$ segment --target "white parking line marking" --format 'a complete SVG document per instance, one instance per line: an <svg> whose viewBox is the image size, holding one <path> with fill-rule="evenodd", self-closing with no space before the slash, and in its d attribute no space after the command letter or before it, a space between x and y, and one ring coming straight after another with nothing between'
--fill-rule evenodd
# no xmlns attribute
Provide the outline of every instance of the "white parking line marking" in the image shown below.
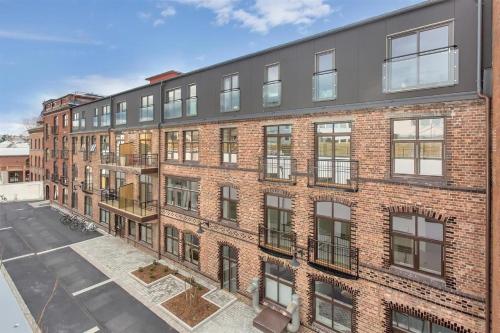
<svg viewBox="0 0 500 333"><path fill-rule="evenodd" d="M113 281L111 280L113 279L110 279L106 280L91 286L83 289L79 291L72 293L73 296L77 296L81 294L96 288L106 284Z"/></svg>
<svg viewBox="0 0 500 333"><path fill-rule="evenodd" d="M35 255L35 253L29 253L27 254L16 257L5 259L1 262L7 262L23 258Z"/></svg>
<svg viewBox="0 0 500 333"><path fill-rule="evenodd" d="M84 333L95 333L99 331L100 330L99 327L96 326L88 330L83 332Z"/></svg>
<svg viewBox="0 0 500 333"><path fill-rule="evenodd" d="M3 227L5 228L0 228L0 231L12 229L12 227Z"/></svg>
<svg viewBox="0 0 500 333"><path fill-rule="evenodd" d="M66 245L64 246L63 246L51 249L45 250L46 251L37 252L36 255L39 255L52 252L55 251L65 248L69 247L71 245Z"/></svg>

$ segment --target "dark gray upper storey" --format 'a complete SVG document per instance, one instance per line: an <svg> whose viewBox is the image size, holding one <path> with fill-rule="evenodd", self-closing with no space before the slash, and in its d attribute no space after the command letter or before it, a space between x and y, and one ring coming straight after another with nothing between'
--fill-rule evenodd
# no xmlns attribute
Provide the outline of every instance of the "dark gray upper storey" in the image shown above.
<svg viewBox="0 0 500 333"><path fill-rule="evenodd" d="M187 73L160 83L139 87L73 108L73 117L85 115L85 127L73 127L73 132L93 131L114 128L132 128L164 126L186 123L195 123L213 120L254 118L271 114L295 114L325 109L352 109L357 107L395 104L426 100L449 100L453 98L472 98L476 89L477 53L477 2L470 0L438 0L424 3L348 26ZM396 92L383 92L384 61L391 56L390 37L412 34L412 30L448 24L450 53L458 49L458 59L455 82L439 87L414 89ZM334 50L334 68L337 74L336 97L325 101L313 101L313 76L316 71L316 54L326 50ZM266 65L280 63L279 78L281 82L281 102L279 106L263 107L263 88ZM238 111L221 112L221 96L224 76L238 72L239 77L240 107ZM182 117L165 120L164 113L167 91L175 88L180 88L182 97ZM186 116L186 99L188 95L188 86L194 83L197 87L197 116ZM104 105L111 105L111 126L92 126L95 107L101 115ZM149 121L139 121L142 96L153 96L153 119ZM116 113L119 102L127 102L126 124L116 125ZM489 60L487 56L482 67L487 69Z"/></svg>

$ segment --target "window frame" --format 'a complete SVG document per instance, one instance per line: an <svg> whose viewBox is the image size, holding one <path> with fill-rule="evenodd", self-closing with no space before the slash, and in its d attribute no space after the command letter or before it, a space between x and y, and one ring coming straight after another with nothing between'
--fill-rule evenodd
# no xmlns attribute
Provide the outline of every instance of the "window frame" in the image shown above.
<svg viewBox="0 0 500 333"><path fill-rule="evenodd" d="M225 128L221 128L221 163L225 165L237 165L238 163L239 156L238 135L238 128L236 127L229 127ZM234 148L236 151L236 161L232 162L232 154L231 152ZM224 137L225 131L228 131L229 141L224 141ZM225 162L224 160L224 156L225 154L229 154L229 162ZM233 132L234 131L236 131L236 140L234 141L231 140ZM226 144L229 148L229 152L225 152L224 148Z"/></svg>
<svg viewBox="0 0 500 333"><path fill-rule="evenodd" d="M334 322L333 318L334 312L334 308L337 306L349 311L351 315L351 332L353 332L352 327L353 320L355 315L354 304L354 295L350 292L339 286L337 286L331 283L319 280L313 280L312 286L313 284L312 300L311 304L312 308L312 316L314 323L333 331L336 332L334 329ZM349 292L353 304L350 305L336 299L334 296L330 297L323 296L316 293L316 282L328 284L332 286L332 288L338 288L345 291ZM321 322L317 320L316 309L317 302L317 298L331 305L332 321L332 327L330 327Z"/></svg>
<svg viewBox="0 0 500 333"><path fill-rule="evenodd" d="M180 236L179 229L171 225L167 225L165 226L164 227L164 252L170 255L172 255L176 257L179 257L179 252ZM168 241L169 239L172 246L171 251L169 251ZM171 232L173 233L169 233L169 230L173 231ZM175 232L176 236L172 234Z"/></svg>
<svg viewBox="0 0 500 333"><path fill-rule="evenodd" d="M336 63L337 57L336 52L336 48L332 48L323 50L314 53L314 65L313 78L315 78L319 75L332 73L335 77L336 69ZM337 83L335 79L334 86L332 87L333 97L321 98L318 95L318 89L314 86L316 82L313 83L312 92L312 101L317 102L332 101L337 99ZM332 68L327 70L319 71L319 56L323 54L327 54L328 53L332 53Z"/></svg>
<svg viewBox="0 0 500 333"><path fill-rule="evenodd" d="M390 327L393 333L411 333L411 332L403 328L397 327L394 326L394 316L395 312L400 313L398 314L404 315L408 318L411 317L415 318L421 321L425 324L425 332L429 333L433 333L434 331L434 326L436 325L446 329L447 330L451 332L455 332L455 331L432 321L424 319L420 317L415 316L408 313L392 309L390 313Z"/></svg>
<svg viewBox="0 0 500 333"><path fill-rule="evenodd" d="M200 267L200 255L201 249L200 238L198 237L194 234L190 232L187 232L183 233L183 260L188 263L195 266ZM198 254L198 258L197 262L193 262L193 255L192 255L196 250ZM194 244L194 243L190 241L188 243L187 239L189 235L192 239L196 239L198 243L199 244ZM190 249L190 257L186 259L186 251L189 247Z"/></svg>
<svg viewBox="0 0 500 333"><path fill-rule="evenodd" d="M234 109L234 108L229 109L223 108L223 103L219 102L220 106L219 105L220 110L218 110L222 113L237 112L241 110L241 97L240 78L240 74L239 72L236 72L232 73L226 74L222 76L221 85L221 94L224 94L229 92L238 91L239 95L238 96L238 109ZM230 87L229 89L225 89L224 85L226 78L230 78ZM233 85L233 79L234 75L238 77L238 85L236 89ZM233 105L232 100L232 96L231 99L231 106Z"/></svg>
<svg viewBox="0 0 500 333"><path fill-rule="evenodd" d="M110 221L110 213L108 210L101 208L100 207L99 222L100 224L105 225L109 225ZM103 218L104 215L104 220Z"/></svg>
<svg viewBox="0 0 500 333"><path fill-rule="evenodd" d="M178 161L179 159L180 142L179 139L179 131L168 131L166 132L165 133L165 160L168 161ZM174 134L176 140L173 140L170 136ZM173 157L176 153L177 157Z"/></svg>
<svg viewBox="0 0 500 333"><path fill-rule="evenodd" d="M186 117L193 117L198 115L198 107L197 103L198 97L197 91L198 91L197 87L197 83L192 83L187 85L187 91L186 108L185 113ZM195 108L194 113L188 113L189 108L188 105L189 104L193 102L195 102ZM195 86L196 93L193 97L191 94L191 87Z"/></svg>
<svg viewBox="0 0 500 333"><path fill-rule="evenodd" d="M193 130L184 130L183 133L183 161L186 162L193 163L197 163L199 162L200 144L200 139L199 130L195 129ZM188 147L192 158L188 159L186 158L186 155ZM196 148L196 159L193 159L193 148ZM190 141L187 141L187 133L191 133L191 137ZM197 140L195 142L193 139L193 135L196 131Z"/></svg>
<svg viewBox="0 0 500 333"><path fill-rule="evenodd" d="M263 88L270 84L275 84L279 83L279 99L278 103L274 104L267 102L266 101L264 97L264 91L262 97L263 99L262 104L264 108L269 108L278 107L281 105L282 99L282 95L283 89L282 91L281 69L281 63L279 62L273 62L275 63L266 64L264 67L264 77ZM278 78L275 80L270 81L269 78L269 71L268 73L269 68L275 67L276 65L278 68Z"/></svg>
<svg viewBox="0 0 500 333"><path fill-rule="evenodd" d="M222 186L220 190L221 205L220 210L221 208L221 219L225 221L228 221L233 223L237 223L238 219L238 214L239 196L239 192L237 188L230 186ZM230 217L225 217L224 208L224 203L226 202L228 203L228 207L232 204L236 205L236 216L234 219ZM229 195L227 198L224 194L224 189L227 188L228 190ZM233 191L235 194L236 199L231 198L231 195ZM230 212L230 208L228 213L227 211L228 216Z"/></svg>
<svg viewBox="0 0 500 333"><path fill-rule="evenodd" d="M180 86L176 87L170 88L165 91L165 110L164 119L173 119L182 118L184 111L183 113L184 106L183 108L182 90L182 86ZM173 116L169 116L168 117L166 108L167 104L174 103L178 103L176 102L180 102L180 113L177 115ZM179 93L180 98L175 98L177 90ZM173 99L169 99L169 95L171 92L173 96Z"/></svg>
<svg viewBox="0 0 500 333"><path fill-rule="evenodd" d="M290 288L293 296L295 289L295 278L296 280L295 272L289 267L277 263L269 262L264 262L263 277L263 283L264 287L263 294L263 298L267 301L275 304L280 307L287 307L280 303L280 285L281 283ZM266 265L271 265L278 266L278 274L280 273L280 266L283 270L288 270L292 275L292 281L286 280L278 275L278 276L272 275L266 272ZM266 279L269 278L277 283L277 302L267 297L266 292Z"/></svg>
<svg viewBox="0 0 500 333"><path fill-rule="evenodd" d="M185 212L190 212L195 214L199 214L199 201L200 193L199 189L200 181L199 179L192 179L180 177L172 176L165 176L165 206L170 207L181 210ZM187 208L182 207L175 204L176 200L175 199L177 196L173 194L177 193L182 196L185 191L189 192L189 202L192 204L193 200L193 196L196 196L196 208L192 205ZM182 188L169 186L169 179L172 179L172 182L179 181L187 183L185 187L183 183ZM169 191L172 191L173 204L170 204L168 200ZM196 183L196 190L191 189L193 181Z"/></svg>
<svg viewBox="0 0 500 333"><path fill-rule="evenodd" d="M93 213L93 208L92 197L87 195L85 195L84 198L84 215L91 217L92 217Z"/></svg>
<svg viewBox="0 0 500 333"><path fill-rule="evenodd" d="M151 94L149 95L145 95L140 97L139 122L143 122L154 121L154 96L155 95ZM149 117L149 111L146 114L148 117L144 117L144 110L149 108L150 107L152 108L151 117ZM151 96L151 100L152 104L149 104L149 99ZM146 104L143 104L144 100L145 97L146 101Z"/></svg>
<svg viewBox="0 0 500 333"><path fill-rule="evenodd" d="M143 223L139 223L139 241L143 243L147 244L151 246L153 245L153 232L152 225L150 224Z"/></svg>
<svg viewBox="0 0 500 333"><path fill-rule="evenodd" d="M138 222L130 220L128 220L127 223L127 235L129 238L133 238L135 241L137 237L137 229ZM133 228L130 227L133 226Z"/></svg>

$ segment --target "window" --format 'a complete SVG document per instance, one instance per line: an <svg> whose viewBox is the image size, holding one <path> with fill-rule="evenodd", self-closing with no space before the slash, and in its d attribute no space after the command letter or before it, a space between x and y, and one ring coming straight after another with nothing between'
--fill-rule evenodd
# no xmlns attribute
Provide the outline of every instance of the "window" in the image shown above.
<svg viewBox="0 0 500 333"><path fill-rule="evenodd" d="M188 98L186 101L186 116L196 116L197 114L197 88L196 84L192 84L188 86Z"/></svg>
<svg viewBox="0 0 500 333"><path fill-rule="evenodd" d="M93 179L92 171L92 167L88 166L85 166L84 185L85 189L88 190L92 191Z"/></svg>
<svg viewBox="0 0 500 333"><path fill-rule="evenodd" d="M74 183L78 177L78 170L77 165L73 163L72 166L72 179Z"/></svg>
<svg viewBox="0 0 500 333"><path fill-rule="evenodd" d="M265 238L265 242L267 246L284 250L291 251L293 240L291 220L291 199L267 194L265 198L265 224L266 231Z"/></svg>
<svg viewBox="0 0 500 333"><path fill-rule="evenodd" d="M69 123L69 116L68 114L64 114L63 117L63 127L68 127Z"/></svg>
<svg viewBox="0 0 500 333"><path fill-rule="evenodd" d="M392 126L392 151L393 159L392 166L393 174L400 175L443 176L444 134L444 118L427 118L425 119L416 119L394 120Z"/></svg>
<svg viewBox="0 0 500 333"><path fill-rule="evenodd" d="M195 265L199 265L199 251L200 253L199 239L195 236L194 235L189 233L185 233L184 236L184 260L185 260L190 263Z"/></svg>
<svg viewBox="0 0 500 333"><path fill-rule="evenodd" d="M63 195L62 199L62 203L65 205L67 205L68 201L68 192L67 188L63 188L62 191L62 195Z"/></svg>
<svg viewBox="0 0 500 333"><path fill-rule="evenodd" d="M290 179L292 175L291 164L291 125L281 125L279 126L271 126L265 127L265 139L266 143L265 150L265 171L266 178L283 179Z"/></svg>
<svg viewBox="0 0 500 333"><path fill-rule="evenodd" d="M109 189L110 181L110 174L109 169L101 169L100 188L101 189Z"/></svg>
<svg viewBox="0 0 500 333"><path fill-rule="evenodd" d="M125 143L125 138L124 134L120 133L115 135L115 150L117 158L118 160L120 156L120 146Z"/></svg>
<svg viewBox="0 0 500 333"><path fill-rule="evenodd" d="M281 92L280 69L280 64L278 63L276 64L268 65L265 69L265 81L263 87L263 107L273 107L281 105Z"/></svg>
<svg viewBox="0 0 500 333"><path fill-rule="evenodd" d="M140 133L139 136L139 154L142 156L151 154L152 148L152 134L148 132L149 133Z"/></svg>
<svg viewBox="0 0 500 333"><path fill-rule="evenodd" d="M176 178L168 177L166 181L167 183L167 193L166 204L172 206L180 208L186 210L196 212L198 211L198 182L196 181L180 179Z"/></svg>
<svg viewBox="0 0 500 333"><path fill-rule="evenodd" d="M237 128L223 128L222 131L222 163L236 164L238 155L238 132Z"/></svg>
<svg viewBox="0 0 500 333"><path fill-rule="evenodd" d="M187 131L184 131L184 160L187 161L198 161L199 155L198 156L199 148L199 132L196 130L191 130Z"/></svg>
<svg viewBox="0 0 500 333"><path fill-rule="evenodd" d="M78 196L77 192L73 191L72 193L71 202L71 208L76 209L78 206Z"/></svg>
<svg viewBox="0 0 500 333"><path fill-rule="evenodd" d="M292 299L294 275L292 270L280 265L271 263L265 263L265 274L264 278L265 298L281 305L285 307L288 306Z"/></svg>
<svg viewBox="0 0 500 333"><path fill-rule="evenodd" d="M141 203L145 203L144 202L148 203L152 201L153 199L152 180L152 176L150 175L140 175L139 180L139 198Z"/></svg>
<svg viewBox="0 0 500 333"><path fill-rule="evenodd" d="M127 123L127 103L125 102L120 102L118 103L117 104L116 117L115 121L116 125L122 125Z"/></svg>
<svg viewBox="0 0 500 333"><path fill-rule="evenodd" d="M71 150L72 148L72 155L76 154L77 148L78 138L76 137L72 137Z"/></svg>
<svg viewBox="0 0 500 333"><path fill-rule="evenodd" d="M315 170L316 181L320 184L347 184L351 179L351 123L347 122L331 123L316 124L316 153Z"/></svg>
<svg viewBox="0 0 500 333"><path fill-rule="evenodd" d="M222 288L227 290L231 292L236 292L238 288L238 259L237 250L231 246L223 245L221 250L222 280Z"/></svg>
<svg viewBox="0 0 500 333"><path fill-rule="evenodd" d="M99 109L97 108L94 109L93 123L93 127L98 127L99 125Z"/></svg>
<svg viewBox="0 0 500 333"><path fill-rule="evenodd" d="M101 121L101 127L108 126L110 126L111 122L111 114L110 105L105 105L107 106L103 106L102 110Z"/></svg>
<svg viewBox="0 0 500 333"><path fill-rule="evenodd" d="M150 96L145 96L141 97L141 104L139 117L139 121L143 122L144 121L151 121L154 119L153 115L154 109L153 111L154 106L153 101L153 95L148 95Z"/></svg>
<svg viewBox="0 0 500 333"><path fill-rule="evenodd" d="M458 83L458 48L453 45L453 26L451 22L443 25L423 28L388 37L387 45L388 47L388 58L384 63L384 92L395 92L407 90L427 88L452 85Z"/></svg>
<svg viewBox="0 0 500 333"><path fill-rule="evenodd" d="M93 210L92 203L92 198L89 196L85 196L84 201L84 214L88 216L92 217L92 208Z"/></svg>
<svg viewBox="0 0 500 333"><path fill-rule="evenodd" d="M439 222L427 219L424 217L416 215L393 215L391 218L391 230L392 262L394 265L412 269L430 274L443 276L444 239L444 225Z"/></svg>
<svg viewBox="0 0 500 333"><path fill-rule="evenodd" d="M106 210L101 208L100 211L100 217L99 221L100 223L105 225L109 225L110 217L110 212Z"/></svg>
<svg viewBox="0 0 500 333"><path fill-rule="evenodd" d="M334 49L315 54L315 72L313 76L313 101L322 101L335 99L337 94L337 77L335 67L335 54Z"/></svg>
<svg viewBox="0 0 500 333"><path fill-rule="evenodd" d="M148 224L139 224L140 229L139 230L139 237L140 241L144 242L151 245L152 243L152 226Z"/></svg>
<svg viewBox="0 0 500 333"><path fill-rule="evenodd" d="M85 112L83 110L81 113L80 124L80 126L78 127L85 128L86 126Z"/></svg>
<svg viewBox="0 0 500 333"><path fill-rule="evenodd" d="M352 326L352 296L349 292L331 284L319 281L314 281L314 303L313 307L314 311L314 320L318 323L336 331L334 332L350 333Z"/></svg>
<svg viewBox="0 0 500 333"><path fill-rule="evenodd" d="M454 333L455 331L447 328L413 316L400 312L396 311L392 311L392 332L397 333Z"/></svg>
<svg viewBox="0 0 500 333"><path fill-rule="evenodd" d="M107 156L109 155L110 143L109 144L110 140L109 135L101 135L100 138L100 150L101 156Z"/></svg>
<svg viewBox="0 0 500 333"><path fill-rule="evenodd" d="M166 227L165 228L165 250L166 252L176 256L180 255L179 254L179 233L177 229L173 227L169 226L168 226Z"/></svg>
<svg viewBox="0 0 500 333"><path fill-rule="evenodd" d="M222 218L226 220L235 221L237 220L237 215L238 193L235 188L224 186L222 189Z"/></svg>
<svg viewBox="0 0 500 333"><path fill-rule="evenodd" d="M115 177L115 190L117 191L119 190L121 186L125 185L125 172L117 171L116 170Z"/></svg>
<svg viewBox="0 0 500 333"><path fill-rule="evenodd" d="M129 220L128 221L128 233L129 237L134 238L135 240L136 236L136 222Z"/></svg>
<svg viewBox="0 0 500 333"><path fill-rule="evenodd" d="M168 132L165 134L166 142L166 159L169 160L178 160L179 156L178 157L179 151L179 132Z"/></svg>
<svg viewBox="0 0 500 333"><path fill-rule="evenodd" d="M220 104L221 112L225 112L238 111L240 108L240 99L239 78L239 74L233 74L227 76L223 78L222 83L222 91L220 97Z"/></svg>
<svg viewBox="0 0 500 333"><path fill-rule="evenodd" d="M166 119L170 119L182 117L182 103L181 88L175 88L177 89L168 90L166 93L165 114L164 117Z"/></svg>
<svg viewBox="0 0 500 333"><path fill-rule="evenodd" d="M13 171L8 173L8 182L10 183L14 183L21 182L22 176L20 172L16 171Z"/></svg>
<svg viewBox="0 0 500 333"><path fill-rule="evenodd" d="M55 185L53 187L53 194L54 192L53 198L54 200L58 200L58 187L59 186Z"/></svg>

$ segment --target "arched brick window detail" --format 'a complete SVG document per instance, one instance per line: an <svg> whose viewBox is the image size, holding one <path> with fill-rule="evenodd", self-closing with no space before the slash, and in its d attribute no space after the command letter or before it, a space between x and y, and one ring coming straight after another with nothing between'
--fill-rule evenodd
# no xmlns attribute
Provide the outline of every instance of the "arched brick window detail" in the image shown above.
<svg viewBox="0 0 500 333"><path fill-rule="evenodd" d="M240 262L239 249L232 244L228 242L218 242L219 265L218 272L218 277L222 288L229 289L232 293L240 289L239 278L240 266ZM235 278L235 290L233 290L232 286L227 285L226 287L224 284L224 275L225 273L229 274L230 278ZM224 261L235 263L236 266L231 267L224 267ZM230 253L226 253L225 249L230 249ZM227 268L231 270L232 267L233 269L231 272L227 272ZM236 272L233 271L235 267ZM232 275L235 274L235 276Z"/></svg>
<svg viewBox="0 0 500 333"><path fill-rule="evenodd" d="M285 262L274 257L268 256L259 256L260 262L259 287L260 291L259 294L260 300L267 303L268 301L265 294L266 292L266 263L277 265L289 271L291 275L291 280L292 293L294 293L297 288L296 283L296 273L289 264Z"/></svg>

